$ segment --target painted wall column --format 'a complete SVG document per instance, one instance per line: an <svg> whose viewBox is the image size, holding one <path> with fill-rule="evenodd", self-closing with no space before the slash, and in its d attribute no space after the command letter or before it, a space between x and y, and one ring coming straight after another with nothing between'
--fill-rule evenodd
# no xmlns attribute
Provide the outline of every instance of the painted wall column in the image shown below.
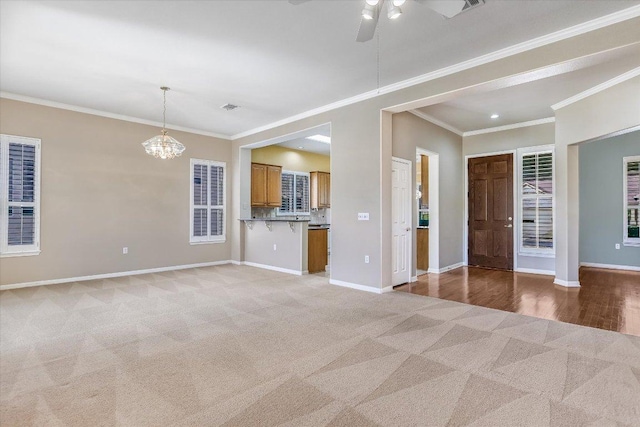
<svg viewBox="0 0 640 427"><path fill-rule="evenodd" d="M557 141L555 152L555 180L556 202L555 206L556 214L556 259L556 275L554 283L565 287L579 287L579 159L578 145L567 145Z"/></svg>

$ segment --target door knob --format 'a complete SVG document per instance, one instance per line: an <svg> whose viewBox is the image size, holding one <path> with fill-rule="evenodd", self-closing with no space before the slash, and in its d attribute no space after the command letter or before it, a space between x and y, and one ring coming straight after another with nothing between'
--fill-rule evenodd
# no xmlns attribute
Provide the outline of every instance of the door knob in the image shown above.
<svg viewBox="0 0 640 427"><path fill-rule="evenodd" d="M509 225L504 225L505 228L511 228L514 226L511 224L507 224Z"/></svg>

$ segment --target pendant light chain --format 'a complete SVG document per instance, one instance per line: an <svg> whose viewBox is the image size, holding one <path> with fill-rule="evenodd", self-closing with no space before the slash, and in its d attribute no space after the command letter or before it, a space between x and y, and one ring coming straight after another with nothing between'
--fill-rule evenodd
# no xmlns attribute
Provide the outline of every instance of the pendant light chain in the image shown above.
<svg viewBox="0 0 640 427"><path fill-rule="evenodd" d="M380 92L380 34L382 25L379 24L376 33L376 52L377 74L377 94L381 93ZM380 5L378 5L378 13L380 13Z"/></svg>

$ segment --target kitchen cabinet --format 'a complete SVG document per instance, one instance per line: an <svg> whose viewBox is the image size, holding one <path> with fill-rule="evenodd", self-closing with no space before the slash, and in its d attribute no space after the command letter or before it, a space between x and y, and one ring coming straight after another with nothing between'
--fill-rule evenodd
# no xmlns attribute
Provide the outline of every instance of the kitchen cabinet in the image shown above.
<svg viewBox="0 0 640 427"><path fill-rule="evenodd" d="M428 270L429 266L429 228L417 228L417 269L422 270Z"/></svg>
<svg viewBox="0 0 640 427"><path fill-rule="evenodd" d="M310 180L311 194L310 205L312 209L330 208L330 173L316 171L310 173Z"/></svg>
<svg viewBox="0 0 640 427"><path fill-rule="evenodd" d="M281 197L281 181L282 167L280 166L252 163L251 174L251 207L280 207L282 202Z"/></svg>
<svg viewBox="0 0 640 427"><path fill-rule="evenodd" d="M309 273L315 273L325 271L328 260L328 229L309 229L308 234L308 269Z"/></svg>
<svg viewBox="0 0 640 427"><path fill-rule="evenodd" d="M422 192L421 201L421 208L428 208L429 202L429 160L428 156L421 155L421 194Z"/></svg>

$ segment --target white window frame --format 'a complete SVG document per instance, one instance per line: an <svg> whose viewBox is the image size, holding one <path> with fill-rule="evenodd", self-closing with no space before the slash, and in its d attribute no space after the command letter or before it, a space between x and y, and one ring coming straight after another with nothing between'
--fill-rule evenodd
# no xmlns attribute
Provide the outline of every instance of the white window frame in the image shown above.
<svg viewBox="0 0 640 427"><path fill-rule="evenodd" d="M556 159L554 145L539 146L522 148L517 150L518 160L517 170L518 178L517 180L518 184L517 196L518 210L518 254L523 256L542 257L551 258L555 257L555 249L557 244L556 233L556 182L555 171ZM523 246L523 234L524 228L522 223L523 217L523 199L531 197L528 195L524 195L522 190L523 182L523 159L525 155L538 154L545 154L550 152L552 155L552 214L553 238L553 248L528 248Z"/></svg>
<svg viewBox="0 0 640 427"><path fill-rule="evenodd" d="M227 219L227 171L226 162L190 158L190 216L189 220L190 224L190 245L202 244L221 243L226 242ZM209 231L207 236L194 236L194 221L193 223L195 205L194 204L194 165L204 165L208 167L207 170L209 175L207 181L207 226ZM223 205L211 205L211 183L210 166L223 167ZM217 208L222 208L223 214L223 231L222 235L211 236L210 211ZM206 205L198 205L199 209Z"/></svg>
<svg viewBox="0 0 640 427"><path fill-rule="evenodd" d="M41 139L2 134L0 138L0 237L0 257L34 256L40 254L40 212L41 164ZM28 145L35 146L35 171L36 175L34 185L34 202L13 203L9 203L8 198L9 143ZM14 205L34 208L35 213L34 223L35 229L33 245L24 245L8 246L8 209L10 205Z"/></svg>
<svg viewBox="0 0 640 427"><path fill-rule="evenodd" d="M627 177L628 179L627 171L627 167L628 163L640 161L640 155L638 156L629 156L623 158L623 245L626 246L636 247L640 247L640 238L632 238L628 237L628 233L627 212L628 208L627 199L628 194L627 193Z"/></svg>
<svg viewBox="0 0 640 427"><path fill-rule="evenodd" d="M296 205L294 200L293 207L294 211L282 211L280 206L277 210L276 215L279 216L290 216L294 215L299 216L310 216L310 212L311 210L310 206L311 192L310 177L310 173L306 172L292 171L286 170L282 170L282 175L289 174L294 176L294 194L295 191L297 176L306 176L307 178L309 203L307 211L298 212L296 209Z"/></svg>

